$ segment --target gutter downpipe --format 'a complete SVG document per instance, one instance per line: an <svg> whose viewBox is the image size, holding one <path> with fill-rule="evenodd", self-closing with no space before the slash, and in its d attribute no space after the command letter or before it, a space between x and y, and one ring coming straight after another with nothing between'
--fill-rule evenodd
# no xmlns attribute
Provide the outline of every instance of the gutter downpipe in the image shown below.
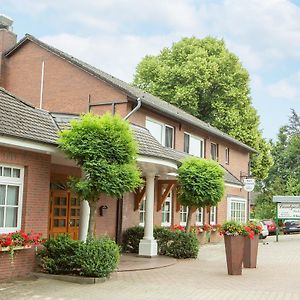
<svg viewBox="0 0 300 300"><path fill-rule="evenodd" d="M142 102L140 97L138 97L137 100L137 104L135 108L127 114L124 118L124 120L126 120L133 114L141 107Z"/></svg>

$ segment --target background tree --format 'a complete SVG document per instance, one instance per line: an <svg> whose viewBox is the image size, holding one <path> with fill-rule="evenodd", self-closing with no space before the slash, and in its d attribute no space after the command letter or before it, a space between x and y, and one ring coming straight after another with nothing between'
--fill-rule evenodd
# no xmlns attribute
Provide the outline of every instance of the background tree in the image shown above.
<svg viewBox="0 0 300 300"><path fill-rule="evenodd" d="M274 164L270 169L268 177L260 183L261 189L256 199L255 218L275 218L275 205L272 201L273 195L300 195L300 120L298 114L293 109L288 124L281 127L278 134L276 143L272 143L272 149L271 153L274 160Z"/></svg>
<svg viewBox="0 0 300 300"><path fill-rule="evenodd" d="M70 181L71 188L76 192L81 200L88 200L90 208L89 234L93 234L97 205L101 193L114 197L121 197L123 193L132 191L141 184L140 173L136 165L137 145L134 139L129 123L123 120L118 116L114 116L107 114L100 117L90 113L82 116L79 120L72 120L70 130L65 130L60 133L59 144L60 148L66 153L69 158L75 160L78 166L81 167L84 176L81 178L72 178Z"/></svg>
<svg viewBox="0 0 300 300"><path fill-rule="evenodd" d="M212 160L207 160L194 157L188 157L182 161L182 165L178 168L178 175L179 193L178 197L180 204L189 207L186 228L187 233L190 229L192 213L198 208L214 206L221 200L224 193L224 170L220 167L218 163Z"/></svg>
<svg viewBox="0 0 300 300"><path fill-rule="evenodd" d="M181 39L170 48L165 48L156 56L147 56L138 64L133 84L173 104L225 132L244 143L256 149L258 153L252 163L252 173L259 178L265 178L272 163L269 144L262 138L259 128L259 118L256 111L251 103L248 72L241 64L237 56L228 51L223 40L218 40L211 37L200 39L194 37Z"/></svg>

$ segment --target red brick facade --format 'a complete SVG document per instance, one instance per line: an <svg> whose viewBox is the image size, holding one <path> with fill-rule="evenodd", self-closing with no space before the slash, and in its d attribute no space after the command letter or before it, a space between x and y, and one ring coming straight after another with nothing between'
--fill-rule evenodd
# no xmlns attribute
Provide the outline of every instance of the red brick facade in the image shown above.
<svg viewBox="0 0 300 300"><path fill-rule="evenodd" d="M20 47L3 60L0 75L0 85L9 91L37 107L41 105L41 80L42 66L44 62L44 76L42 96L42 108L52 112L71 113L80 113L88 111L88 98L92 103L124 102L116 105L116 111L123 116L129 112L134 104L129 101L125 92L98 78L93 75L30 41L25 41ZM62 180L66 181L68 175L80 176L80 171L74 168L56 165L51 165L51 156L49 155L0 147L0 162L25 167L22 227L25 231L33 230L48 234L48 225L50 181ZM144 126L146 118L150 117L163 123L174 127L175 137L175 149L183 152L184 136L184 131L205 139L205 157L209 159L211 143L217 143L219 150L218 161L223 165L234 175L239 179L241 173L246 174L248 170L249 152L240 146L183 122L170 118L143 106L143 107L130 118L131 122ZM97 215L96 224L98 235L106 234L114 238L116 234L117 210L117 200L102 196L99 201L99 206L108 206L103 216ZM124 194L122 226L123 230L139 223L139 212L134 210L134 194ZM247 198L247 193L236 187L227 186L224 197L217 210L217 223L223 222L227 216L227 196L232 195L243 198ZM92 108L93 112L101 114L112 109L112 105L108 104L103 106ZM172 224L180 224L179 213L176 209L176 203L174 199ZM156 225L161 225L162 212L155 209L154 221ZM230 160L228 165L225 161L225 148L229 148L230 154ZM209 223L209 213L205 210L204 223ZM7 39L8 43L10 47L13 40ZM212 241L219 238L212 235ZM0 41L0 55L2 47ZM195 222L195 214L192 221ZM0 39L2 33L0 29Z"/></svg>

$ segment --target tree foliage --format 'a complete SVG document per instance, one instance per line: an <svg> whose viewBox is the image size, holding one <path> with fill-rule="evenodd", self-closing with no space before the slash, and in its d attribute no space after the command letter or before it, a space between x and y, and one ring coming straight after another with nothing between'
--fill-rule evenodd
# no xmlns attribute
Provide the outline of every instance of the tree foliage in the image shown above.
<svg viewBox="0 0 300 300"><path fill-rule="evenodd" d="M89 228L89 233L93 232L97 202L102 192L103 193L113 197L121 197L123 193L132 191L141 184L140 173L136 165L137 149L137 145L134 139L129 123L123 120L118 116L114 116L107 114L99 116L90 113L82 116L79 120L72 120L70 130L65 130L60 133L59 146L67 155L71 159L75 160L79 167L81 167L84 175L82 178L72 178L70 181L71 188L77 193L80 198L88 201L91 209Z"/></svg>
<svg viewBox="0 0 300 300"><path fill-rule="evenodd" d="M281 127L278 134L276 142L272 144L272 149L271 153L274 160L274 164L270 169L269 175L261 184L261 191L257 197L255 213L258 218L275 218L275 206L271 199L275 195L300 195L300 119L295 110L293 110L288 124Z"/></svg>
<svg viewBox="0 0 300 300"><path fill-rule="evenodd" d="M209 37L202 39L193 38L184 38L169 48L164 48L158 56L147 55L137 66L134 83L138 87L179 107L193 115L225 132L246 144L256 149L258 153L252 165L252 171L256 177L265 178L269 168L272 163L267 142L263 138L258 128L259 124L259 118L251 103L248 72L241 64L237 56L230 52L226 47L224 41Z"/></svg>
<svg viewBox="0 0 300 300"><path fill-rule="evenodd" d="M178 177L179 191L178 198L180 203L184 206L189 206L189 214L186 228L187 232L189 230L191 215L193 209L208 206L216 206L219 201L221 200L224 193L224 171L216 161L203 159L193 157L189 157L184 159L178 171Z"/></svg>

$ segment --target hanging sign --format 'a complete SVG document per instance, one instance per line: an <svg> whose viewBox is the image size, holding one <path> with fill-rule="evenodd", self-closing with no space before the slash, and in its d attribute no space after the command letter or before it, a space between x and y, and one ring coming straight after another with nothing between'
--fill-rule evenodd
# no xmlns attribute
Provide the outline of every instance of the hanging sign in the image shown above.
<svg viewBox="0 0 300 300"><path fill-rule="evenodd" d="M246 178L243 180L244 186L245 191L249 192L253 191L253 190L255 186L255 179L253 178Z"/></svg>

